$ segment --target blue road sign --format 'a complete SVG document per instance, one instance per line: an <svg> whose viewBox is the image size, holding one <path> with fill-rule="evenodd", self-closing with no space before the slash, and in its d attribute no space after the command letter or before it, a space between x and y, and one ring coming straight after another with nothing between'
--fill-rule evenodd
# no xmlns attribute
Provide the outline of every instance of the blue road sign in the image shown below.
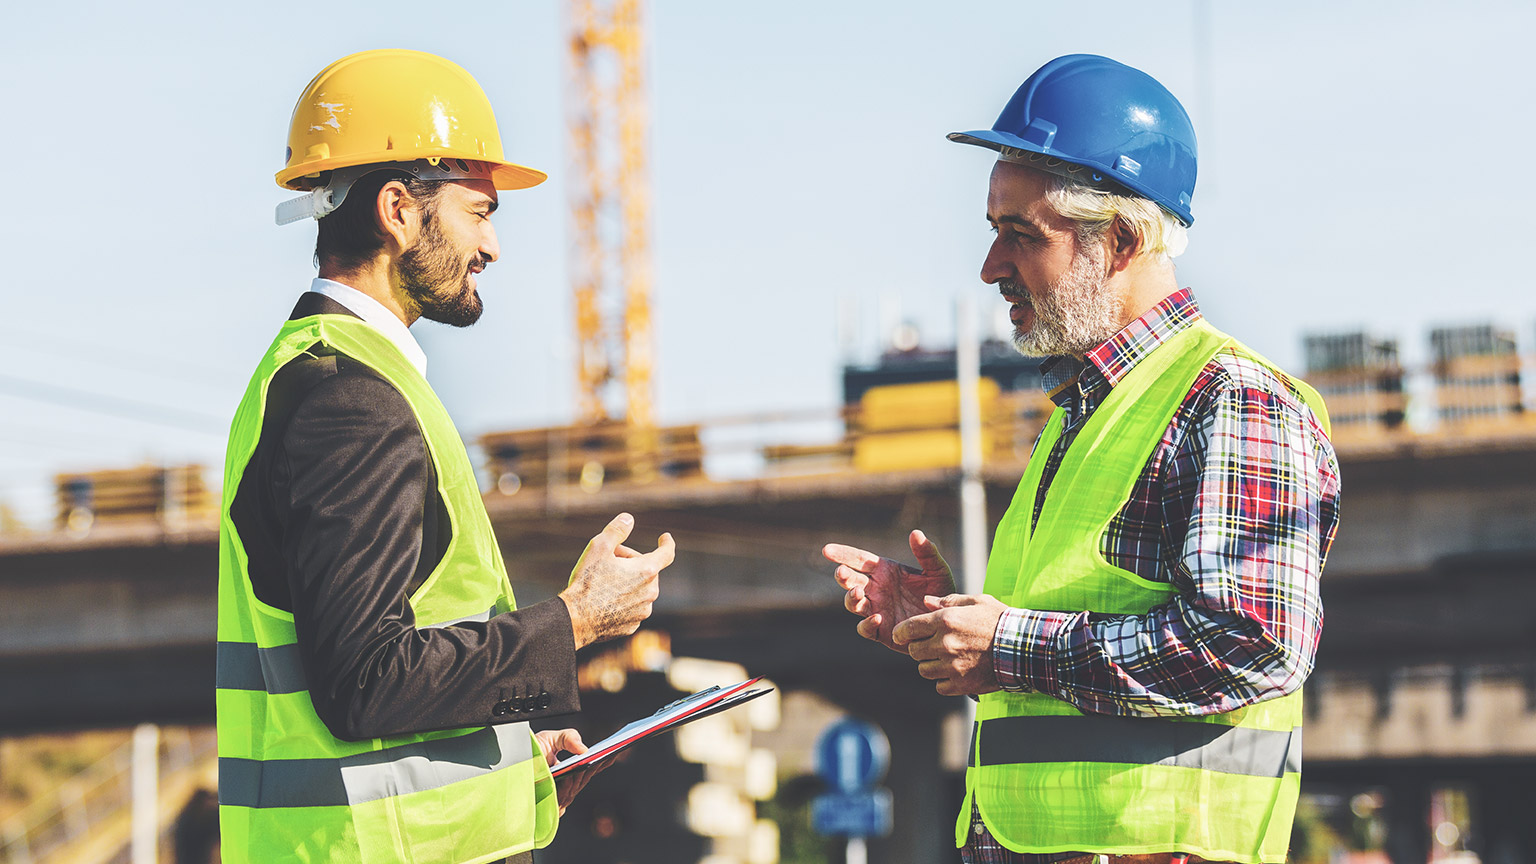
<svg viewBox="0 0 1536 864"><path fill-rule="evenodd" d="M818 775L836 792L850 794L869 790L883 779L889 763L889 744L882 731L871 724L850 718L845 718L832 724L821 734L816 751Z"/></svg>
<svg viewBox="0 0 1536 864"><path fill-rule="evenodd" d="M818 796L813 802L813 826L815 831L826 836L861 837L888 835L892 826L892 799L890 791L884 788L850 793L834 793Z"/></svg>

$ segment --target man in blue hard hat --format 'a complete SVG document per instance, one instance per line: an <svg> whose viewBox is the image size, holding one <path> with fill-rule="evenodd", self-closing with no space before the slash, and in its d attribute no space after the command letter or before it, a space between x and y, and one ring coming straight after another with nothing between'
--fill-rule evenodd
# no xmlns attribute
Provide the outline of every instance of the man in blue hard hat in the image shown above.
<svg viewBox="0 0 1536 864"><path fill-rule="evenodd" d="M949 139L995 150L986 216L996 234L980 274L1009 304L1018 349L1043 358L1043 384L1055 404L1012 503L997 530L982 595L957 594L949 566L921 530L909 536L916 569L850 546L826 546L861 635L909 655L941 694L979 698L956 842L965 862L1214 861L1259 864L1284 861L1299 789L1301 686L1311 670L1323 618L1317 584L1337 524L1339 473L1318 394L1205 322L1190 291L1179 287L1172 261L1186 246L1196 174L1196 136L1179 101L1151 76L1104 57L1071 54L1046 63L1019 88L991 129L951 134Z"/></svg>

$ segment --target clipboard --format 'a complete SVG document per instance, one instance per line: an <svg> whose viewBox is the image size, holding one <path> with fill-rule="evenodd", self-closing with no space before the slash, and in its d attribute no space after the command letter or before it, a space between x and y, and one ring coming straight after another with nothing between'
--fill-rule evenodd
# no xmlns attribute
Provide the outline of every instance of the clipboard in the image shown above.
<svg viewBox="0 0 1536 864"><path fill-rule="evenodd" d="M650 716L633 721L606 738L589 747L586 753L571 756L550 767L551 775L557 778L568 771L603 760L646 738L742 704L772 691L772 687L754 687L762 680L760 676L726 687L710 687L663 706Z"/></svg>

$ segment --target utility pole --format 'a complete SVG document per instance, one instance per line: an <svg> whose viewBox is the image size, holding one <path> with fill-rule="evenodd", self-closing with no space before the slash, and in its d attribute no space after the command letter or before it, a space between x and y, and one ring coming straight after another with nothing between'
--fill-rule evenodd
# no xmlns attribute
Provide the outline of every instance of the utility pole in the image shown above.
<svg viewBox="0 0 1536 864"><path fill-rule="evenodd" d="M975 595L983 592L987 557L985 484L982 475L983 453L982 421L980 407L980 356L973 298L969 292L961 292L956 303L956 370L959 389L959 425L961 444L960 514L961 552L961 575L957 587L964 594ZM975 701L962 699L966 728L971 728L975 721Z"/></svg>
<svg viewBox="0 0 1536 864"><path fill-rule="evenodd" d="M159 781L158 773L160 733L159 727L153 724L142 724L135 728L132 739L131 783L132 795L131 820L131 864L158 864L158 851L159 815L158 811Z"/></svg>
<svg viewBox="0 0 1536 864"><path fill-rule="evenodd" d="M964 594L979 594L983 591L987 556L987 518L984 481L982 476L983 454L982 420L980 406L980 356L973 298L970 293L961 293L956 304L956 345L957 381L959 388L959 423L961 446L960 518L961 523L962 569L958 587Z"/></svg>

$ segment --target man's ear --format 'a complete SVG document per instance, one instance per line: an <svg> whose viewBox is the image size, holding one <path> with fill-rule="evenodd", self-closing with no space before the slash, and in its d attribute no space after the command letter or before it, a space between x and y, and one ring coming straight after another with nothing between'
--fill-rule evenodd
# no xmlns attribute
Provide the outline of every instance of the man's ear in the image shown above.
<svg viewBox="0 0 1536 864"><path fill-rule="evenodd" d="M1118 215L1109 229L1106 239L1108 246L1108 265L1111 273L1121 272L1127 269L1143 248L1143 241L1130 222Z"/></svg>
<svg viewBox="0 0 1536 864"><path fill-rule="evenodd" d="M419 214L415 199L409 194L403 183L397 180L391 180L383 185L375 200L375 217L378 225L392 251L397 252L409 247L419 226Z"/></svg>

